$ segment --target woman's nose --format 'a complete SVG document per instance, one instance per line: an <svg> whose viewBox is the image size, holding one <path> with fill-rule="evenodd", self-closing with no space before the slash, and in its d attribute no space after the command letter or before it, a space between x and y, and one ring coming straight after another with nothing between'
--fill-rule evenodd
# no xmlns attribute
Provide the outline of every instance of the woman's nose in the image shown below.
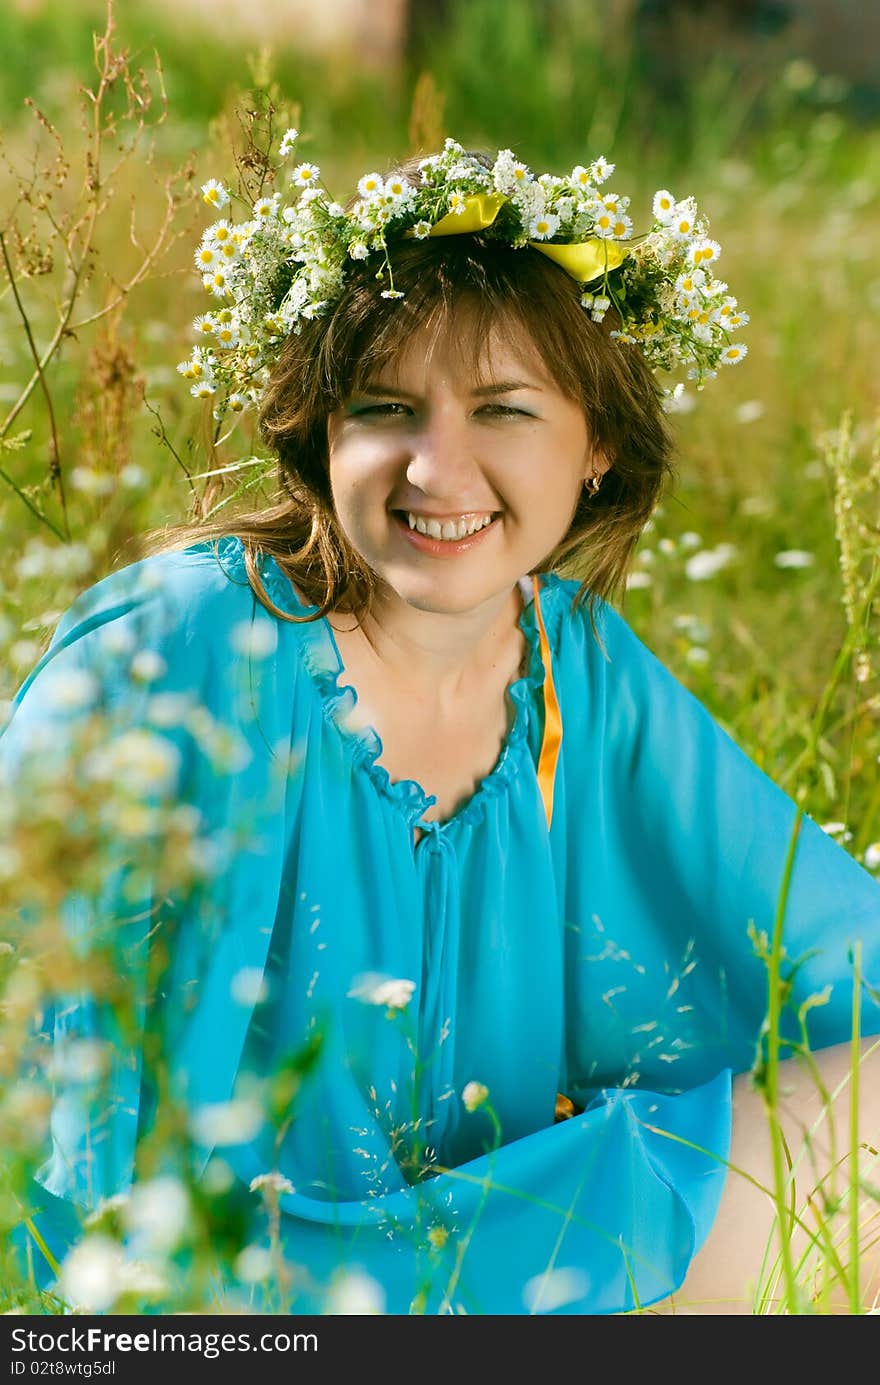
<svg viewBox="0 0 880 1385"><path fill-rule="evenodd" d="M469 491L473 489L473 476L479 468L466 418L450 410L436 413L425 419L419 428L413 432L407 469L407 478L410 484L438 498L468 497Z"/></svg>

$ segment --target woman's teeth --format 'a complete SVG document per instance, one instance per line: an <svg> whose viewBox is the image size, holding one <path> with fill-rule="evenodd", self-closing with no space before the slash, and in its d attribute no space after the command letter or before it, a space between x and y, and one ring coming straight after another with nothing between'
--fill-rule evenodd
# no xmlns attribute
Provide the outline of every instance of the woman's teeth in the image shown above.
<svg viewBox="0 0 880 1385"><path fill-rule="evenodd" d="M477 532L492 522L494 515L488 514L475 519L439 522L433 519L427 520L407 511L409 527L435 539L460 541L464 537Z"/></svg>

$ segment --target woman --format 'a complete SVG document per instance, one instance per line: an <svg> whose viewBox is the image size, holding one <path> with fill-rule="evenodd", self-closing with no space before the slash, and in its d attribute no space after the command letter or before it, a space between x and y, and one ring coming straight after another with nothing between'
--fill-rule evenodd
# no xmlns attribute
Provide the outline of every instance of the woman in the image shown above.
<svg viewBox="0 0 880 1385"><path fill-rule="evenodd" d="M508 154L472 156L449 140L442 154L363 180L348 213L316 192L313 164L293 170L303 195L289 217L270 198L239 235L223 308L199 322L223 345L196 351L182 372L222 410L259 396L264 435L277 451L284 500L261 516L173 535L143 560L108 576L75 602L18 698L0 747L4 778L14 788L49 740L68 749L84 709L115 717L84 777L108 786L134 769L149 807L197 810L197 841L213 862L186 890L167 883L169 848L153 858L120 828L101 888L72 902L68 927L136 975L136 1030L120 1031L104 990L55 1001L54 1047L91 1035L108 1043L109 1074L94 1085L57 1076L52 1154L36 1175L47 1210L33 1220L60 1254L75 1232L69 1209L93 1208L130 1188L137 1149L169 1093L192 1113L197 1175L228 1166L239 1187L270 1195L289 1269L281 1311L322 1312L337 1269L366 1270L388 1312L615 1313L653 1305L744 1312L772 1221L765 1119L748 1081L767 1008L767 970L757 944L772 932L798 812L636 637L610 603L670 471L670 445L652 369L688 356L701 380L725 357L736 303L714 288L708 262L717 254L688 203L657 194L654 242L632 250L624 200L598 190L610 171L603 159L563 180L537 180ZM880 893L874 880L808 818L802 819L786 893L783 1038L799 1039L798 1008L831 983L829 1003L810 1011L809 1038L825 1075L843 1070L853 997L850 945L859 941L865 977L880 971ZM792 1143L819 1107L790 1061L782 1085ZM863 1071L862 1119L877 1134L877 1065ZM208 280L231 224L219 221L199 253ZM167 1089L148 1070L155 1042L171 1067ZM880 1031L880 1007L863 998L862 1032ZM556 572L575 553L587 575L581 584ZM132 652L150 674L131 683Z"/></svg>

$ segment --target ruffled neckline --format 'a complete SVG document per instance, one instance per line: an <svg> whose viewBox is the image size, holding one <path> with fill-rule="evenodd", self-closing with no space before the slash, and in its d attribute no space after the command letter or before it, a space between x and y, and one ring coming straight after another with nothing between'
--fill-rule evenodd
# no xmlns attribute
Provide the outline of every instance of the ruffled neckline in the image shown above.
<svg viewBox="0 0 880 1385"><path fill-rule="evenodd" d="M362 767L381 795L403 812L412 827L437 800L414 779L393 780L380 761L384 748L380 735L370 724L355 728L347 723L358 703L357 691L351 684L340 682L346 671L335 637L327 617L297 625L302 637L297 643L305 667L319 695L326 718L335 726L355 763ZM516 770L515 753L528 734L530 714L546 676L541 651L533 598L526 601L517 623L527 642L526 671L509 684L506 692L513 705L513 718L493 768L470 797L448 820L420 824L425 831L445 831L454 825L473 824L481 818L488 800L505 792ZM268 595L279 608L297 615L316 611L319 607L301 602L289 577L271 555L264 555L258 569ZM221 566L233 581L247 583L244 543L237 536L227 536L204 545L216 551ZM552 646L554 622L550 620L557 603L546 599L558 591L560 579L554 574L541 574L542 616Z"/></svg>

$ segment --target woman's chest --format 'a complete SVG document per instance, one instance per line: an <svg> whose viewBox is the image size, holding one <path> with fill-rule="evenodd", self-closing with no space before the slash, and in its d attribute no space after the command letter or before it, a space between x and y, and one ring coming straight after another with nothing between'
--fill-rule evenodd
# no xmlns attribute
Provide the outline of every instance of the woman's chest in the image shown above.
<svg viewBox="0 0 880 1385"><path fill-rule="evenodd" d="M344 679L357 691L357 703L345 723L353 732L371 727L383 742L379 762L393 782L412 780L437 800L424 814L425 821L446 821L462 808L496 766L515 714L506 689L520 674L525 650L520 642L481 680L482 685L442 711L430 702L394 686L393 680L365 656L356 632L334 632L345 672ZM424 834L416 828L415 841Z"/></svg>

